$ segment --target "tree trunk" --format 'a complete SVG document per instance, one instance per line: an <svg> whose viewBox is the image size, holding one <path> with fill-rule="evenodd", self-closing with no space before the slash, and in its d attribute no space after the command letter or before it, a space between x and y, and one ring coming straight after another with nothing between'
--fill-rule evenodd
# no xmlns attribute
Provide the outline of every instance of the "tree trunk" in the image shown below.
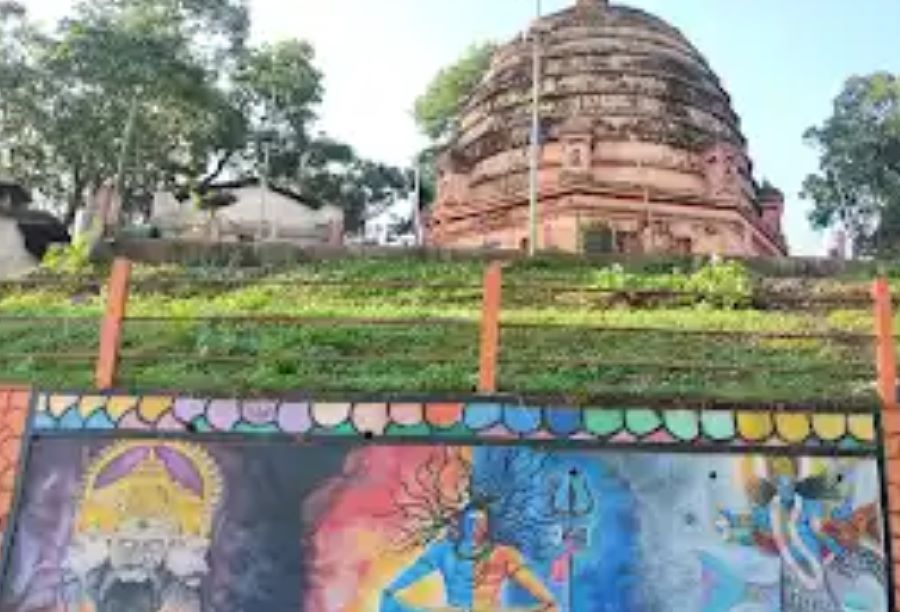
<svg viewBox="0 0 900 612"><path fill-rule="evenodd" d="M215 167L212 172L201 180L198 189L202 191L209 187L219 176L236 153L236 150L229 150L222 155L217 162Z"/></svg>
<svg viewBox="0 0 900 612"><path fill-rule="evenodd" d="M83 193L86 185L79 168L74 168L72 174L73 186L68 198L66 208L64 219L64 223L68 228L73 224L78 211L83 205Z"/></svg>

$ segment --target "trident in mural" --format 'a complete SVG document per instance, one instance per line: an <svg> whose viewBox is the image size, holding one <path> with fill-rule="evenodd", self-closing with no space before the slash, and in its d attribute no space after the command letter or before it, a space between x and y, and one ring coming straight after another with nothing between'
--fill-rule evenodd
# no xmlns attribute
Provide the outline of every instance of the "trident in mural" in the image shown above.
<svg viewBox="0 0 900 612"><path fill-rule="evenodd" d="M578 552L590 544L590 526L588 517L594 512L595 502L586 478L577 468L573 468L564 476L551 479L551 493L550 506L552 515L558 523L557 539L563 550L552 565L552 576L555 581L564 584L566 592L564 610L571 612L575 609L574 600L575 558Z"/></svg>

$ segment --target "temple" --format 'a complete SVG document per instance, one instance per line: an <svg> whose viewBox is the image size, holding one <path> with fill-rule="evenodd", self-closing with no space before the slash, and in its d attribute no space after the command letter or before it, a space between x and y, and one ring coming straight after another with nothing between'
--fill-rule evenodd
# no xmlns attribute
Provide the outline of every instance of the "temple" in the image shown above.
<svg viewBox="0 0 900 612"><path fill-rule="evenodd" d="M784 206L783 193L767 184L761 186L754 180L746 142L729 96L701 53L675 27L643 11L598 0L579 0L574 7L540 19L530 33L539 37L541 52L540 150L538 172L537 247L543 250L596 253L656 253L782 256L788 252L781 225ZM527 248L529 237L529 152L532 104L533 40L523 37L498 49L488 71L458 117L456 132L439 157L437 199L429 214L427 240L431 245L452 248Z"/></svg>

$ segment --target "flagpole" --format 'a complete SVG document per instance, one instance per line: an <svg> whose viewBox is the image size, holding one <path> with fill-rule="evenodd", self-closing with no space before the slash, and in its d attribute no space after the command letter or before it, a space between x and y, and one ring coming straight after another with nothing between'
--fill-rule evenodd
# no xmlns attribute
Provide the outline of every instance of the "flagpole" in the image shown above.
<svg viewBox="0 0 900 612"><path fill-rule="evenodd" d="M531 142L529 188L529 255L534 256L537 250L537 241L538 237L537 224L538 172L540 149L539 141L540 137L540 113L539 109L541 89L541 55L539 35L539 22L542 16L542 0L536 0L536 20L532 29L533 45L533 76Z"/></svg>

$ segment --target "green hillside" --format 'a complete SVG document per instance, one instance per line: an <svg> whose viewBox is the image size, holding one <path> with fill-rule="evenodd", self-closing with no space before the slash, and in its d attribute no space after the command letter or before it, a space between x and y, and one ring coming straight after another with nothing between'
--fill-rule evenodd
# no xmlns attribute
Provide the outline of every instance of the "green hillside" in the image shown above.
<svg viewBox="0 0 900 612"><path fill-rule="evenodd" d="M737 263L696 265L691 271L660 263L632 268L543 260L508 264L504 272L500 383L502 392L587 399L595 395L694 396L713 399L791 401L872 397L874 374L869 278L792 279L759 276ZM226 393L321 392L472 392L477 379L482 262L361 258L302 264L276 270L135 268L118 384L124 388ZM102 272L89 276L43 276L0 286L0 378L60 388L89 388L104 302Z"/></svg>

